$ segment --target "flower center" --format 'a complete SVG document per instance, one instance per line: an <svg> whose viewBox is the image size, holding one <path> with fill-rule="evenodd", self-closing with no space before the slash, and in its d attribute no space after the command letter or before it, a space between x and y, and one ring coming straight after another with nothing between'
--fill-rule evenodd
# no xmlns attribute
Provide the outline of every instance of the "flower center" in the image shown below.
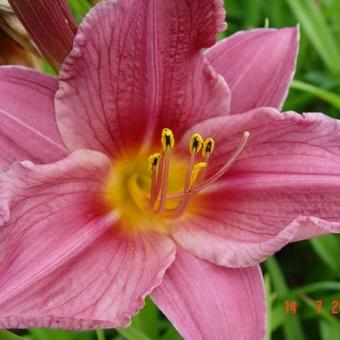
<svg viewBox="0 0 340 340"><path fill-rule="evenodd" d="M230 167L245 147L249 135L246 131L239 145L230 158L219 171L210 177L207 177L207 170L211 155L215 147L215 141L210 137L204 140L200 134L196 133L190 138L189 145L190 158L185 160L174 153L175 139L171 129L166 128L161 131L161 151L153 154L148 157L142 151L138 154L132 153L126 153L123 158L115 162L110 173L105 190L105 201L110 209L116 209L121 217L121 224L126 230L137 231L145 229L168 233L168 220L182 218L192 210L200 192L218 180Z"/></svg>

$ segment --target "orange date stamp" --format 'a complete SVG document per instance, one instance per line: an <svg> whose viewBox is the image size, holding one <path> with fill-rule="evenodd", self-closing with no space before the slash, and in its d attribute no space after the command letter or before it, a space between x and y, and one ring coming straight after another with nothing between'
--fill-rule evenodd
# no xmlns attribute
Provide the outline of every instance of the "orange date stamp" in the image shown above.
<svg viewBox="0 0 340 340"><path fill-rule="evenodd" d="M315 305L315 311L319 314L322 312L323 308L324 308L332 314L335 315L339 315L340 317L340 300L333 300L327 303L326 303L322 300L312 300ZM297 314L298 312L298 305L297 300L293 299L291 300L284 300L284 306L286 315L287 314Z"/></svg>

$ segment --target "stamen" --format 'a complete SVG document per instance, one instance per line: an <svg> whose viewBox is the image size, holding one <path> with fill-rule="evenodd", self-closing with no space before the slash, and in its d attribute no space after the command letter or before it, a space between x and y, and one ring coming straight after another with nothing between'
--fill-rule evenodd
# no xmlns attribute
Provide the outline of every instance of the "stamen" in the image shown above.
<svg viewBox="0 0 340 340"><path fill-rule="evenodd" d="M232 165L243 150L247 142L249 136L249 132L244 132L242 139L240 143L228 161L224 164L220 170L209 178L205 180L208 164L212 153L215 147L215 143L214 139L210 137L203 141L201 135L196 133L192 136L189 142L189 150L191 155L187 170L183 191L167 197L169 171L171 152L174 147L175 143L174 135L170 129L163 129L161 137L162 153L151 154L148 159L148 166L151 173L151 191L149 209L165 217L176 218L182 215L193 197L197 195L202 190L221 178ZM138 197L138 201L145 201L136 186L136 179L130 180L130 190ZM166 202L173 199L180 200L176 208L170 209L166 207ZM202 157L204 161L195 164L197 154L202 151ZM153 207L158 203L158 208Z"/></svg>
<svg viewBox="0 0 340 340"><path fill-rule="evenodd" d="M160 153L155 153L151 155L148 158L148 168L151 172L152 171L156 169L159 162L161 156Z"/></svg>
<svg viewBox="0 0 340 340"><path fill-rule="evenodd" d="M204 142L202 152L202 157L205 159L211 155L214 150L215 146L215 142L213 138L209 137Z"/></svg>
<svg viewBox="0 0 340 340"><path fill-rule="evenodd" d="M193 134L189 142L189 149L191 154L197 154L199 153L201 149L203 144L203 140L202 136L198 133L194 133L196 134Z"/></svg>
<svg viewBox="0 0 340 340"><path fill-rule="evenodd" d="M210 157L214 150L215 146L215 142L213 138L209 137L204 142L202 152L202 157L208 165ZM204 168L201 174L201 181L202 183L205 179L207 171L207 167L205 168Z"/></svg>
<svg viewBox="0 0 340 340"><path fill-rule="evenodd" d="M175 142L174 136L172 131L170 129L166 128L165 127L162 131L161 144L162 144L163 152L166 152L167 148L172 149L174 148Z"/></svg>
<svg viewBox="0 0 340 340"><path fill-rule="evenodd" d="M159 161L161 157L160 153L156 153L151 155L148 157L148 167L151 172L151 190L150 197L149 208L152 209L155 203L157 196L156 197L157 190L156 192L157 180L157 170L159 162ZM159 169L158 172L159 174Z"/></svg>
<svg viewBox="0 0 340 340"><path fill-rule="evenodd" d="M215 174L211 177L209 178L205 181L198 185L193 188L194 191L197 192L202 190L211 184L219 179L231 166L243 150L245 146L250 135L248 131L244 132L244 133L241 141L237 148L230 158L220 170Z"/></svg>
<svg viewBox="0 0 340 340"><path fill-rule="evenodd" d="M230 158L225 164L216 174L209 178L205 181L202 181L202 178L207 168L205 166L201 172L201 183L194 185L190 193L191 196L198 194L199 192L200 191L204 189L211 184L219 179L232 165L243 150L247 142L249 136L249 132L245 131L243 135L242 139L236 150L234 152ZM168 200L175 200L180 199L186 196L186 193L178 193L172 195L168 197ZM208 166L208 162L207 162L209 158L205 158L205 162Z"/></svg>
<svg viewBox="0 0 340 340"><path fill-rule="evenodd" d="M159 206L157 211L158 213L162 213L163 212L165 208L167 191L168 181L169 170L170 158L171 150L174 148L175 142L174 136L171 130L167 128L166 128L162 130L162 136L161 141L163 149L164 157L162 164L163 166L162 173L163 173L162 177L160 181L160 201Z"/></svg>

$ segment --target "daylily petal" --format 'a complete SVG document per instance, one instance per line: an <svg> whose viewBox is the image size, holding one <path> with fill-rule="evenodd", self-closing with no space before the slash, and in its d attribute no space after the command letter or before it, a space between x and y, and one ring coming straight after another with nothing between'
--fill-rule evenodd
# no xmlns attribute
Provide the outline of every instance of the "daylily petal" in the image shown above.
<svg viewBox="0 0 340 340"><path fill-rule="evenodd" d="M56 327L77 329L82 328L111 327L127 325L132 314L136 313L143 304L143 299L155 286L159 285L164 272L174 259L175 246L172 241L163 236L148 234L128 238L120 233L114 226L118 217L115 213L102 215L98 199L102 192L102 184L112 163L105 155L92 151L83 151L75 152L62 161L47 165L36 166L29 162L16 163L1 178L0 214L3 224L0 230L0 326L8 328L47 327Z"/></svg>
<svg viewBox="0 0 340 340"><path fill-rule="evenodd" d="M231 113L240 113L263 106L268 106L275 107L280 109L288 93L288 89L294 74L295 70L298 48L299 32L298 28L286 28L282 29L256 29L237 33L228 38L221 41L211 48L207 53L207 57L214 69L224 77L230 88L232 94L231 109Z"/></svg>
<svg viewBox="0 0 340 340"><path fill-rule="evenodd" d="M57 82L54 78L27 68L7 66L9 67L0 67L0 169L3 169L15 161L29 159L36 162L45 163L57 160L66 155L67 151L58 133L54 113L54 103L53 101L57 86Z"/></svg>
<svg viewBox="0 0 340 340"><path fill-rule="evenodd" d="M116 157L123 147L140 146L143 141L150 142L156 132L158 142L161 127L174 128L178 136L193 123L208 117L228 114L229 108L229 90L222 77L215 73L201 52L201 48L210 46L216 40L216 34L224 28L224 15L223 2L219 0L167 1L125 0L127 1L106 1L93 8L79 27L71 54L65 61L60 73L60 86L56 97L57 119L61 134L67 146L72 150L83 147L99 150Z"/></svg>
<svg viewBox="0 0 340 340"><path fill-rule="evenodd" d="M260 108L241 114L210 119L196 125L187 131L177 146L180 150L187 150L188 141L194 132L198 132L205 136L212 136L217 143L209 162L210 174L219 170L235 150L240 142L245 131L249 132L250 136L244 150L227 173L227 177L246 173L312 174L327 175L338 175L340 171L340 121L329 117L321 113L308 113L300 114L293 112L280 112L272 108Z"/></svg>
<svg viewBox="0 0 340 340"><path fill-rule="evenodd" d="M340 122L320 114L311 114L299 115L293 112L279 113L272 109L259 109L244 114L230 116L226 119L215 118L198 125L194 130L218 137L215 157L211 156L211 166L215 163L221 166L222 159L226 160L237 140L245 129L250 132L248 144L239 158L224 178L209 189L202 197L195 214L173 228L174 237L181 246L198 256L221 265L236 267L253 265L276 252L289 242L308 238L331 232L340 232L340 127Z"/></svg>
<svg viewBox="0 0 340 340"><path fill-rule="evenodd" d="M165 274L161 286L155 289L151 295L153 299L186 340L207 339L219 339L258 340L264 338L265 328L265 302L261 270L258 266L247 268L236 269L220 267L200 259L178 248L175 261Z"/></svg>
<svg viewBox="0 0 340 340"><path fill-rule="evenodd" d="M70 51L72 47L73 40L77 29L77 26L65 0L55 0L51 1L41 0L9 0L10 3L15 13L32 37L44 56L45 56L54 67L58 68Z"/></svg>
<svg viewBox="0 0 340 340"><path fill-rule="evenodd" d="M95 241L82 252L62 264L52 271L32 283L26 281L22 290L17 286L18 292L12 294L12 298L4 299L0 305L0 327L7 328L49 327L68 329L83 329L108 328L128 326L132 315L136 314L143 305L145 296L149 294L154 287L160 284L165 271L173 260L175 248L169 239L163 238L158 235L145 235L135 240L119 240L109 231Z"/></svg>

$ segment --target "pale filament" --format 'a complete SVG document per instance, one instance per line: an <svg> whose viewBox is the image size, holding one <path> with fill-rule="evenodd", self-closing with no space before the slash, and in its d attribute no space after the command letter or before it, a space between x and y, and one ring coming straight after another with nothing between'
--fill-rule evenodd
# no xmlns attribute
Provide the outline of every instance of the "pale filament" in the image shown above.
<svg viewBox="0 0 340 340"><path fill-rule="evenodd" d="M149 209L153 209L155 203L158 196L159 191L158 186L160 189L161 179L162 173L161 173L163 165L162 166L163 160L163 159L159 153L158 153L151 155L148 159L148 165L149 169L151 172L151 188L149 204ZM159 167L158 164L160 160L160 158L161 160L161 164Z"/></svg>
<svg viewBox="0 0 340 340"><path fill-rule="evenodd" d="M169 171L170 159L170 155L171 151L169 147L167 147L165 152L164 155L164 163L162 171L163 173L163 177L161 182L160 195L160 199L159 206L157 210L157 213L161 213L163 212L165 208L167 191L168 181Z"/></svg>
<svg viewBox="0 0 340 340"><path fill-rule="evenodd" d="M162 183L163 177L164 158L164 153L161 154L160 162L158 167L156 180L155 191L155 201L156 201L160 191Z"/></svg>
<svg viewBox="0 0 340 340"><path fill-rule="evenodd" d="M154 205L156 200L156 196L157 174L157 169L155 166L155 168L151 170L151 192L150 196L149 209L152 209ZM158 171L159 173L159 170Z"/></svg>
<svg viewBox="0 0 340 340"><path fill-rule="evenodd" d="M183 192L184 194L187 190L188 191L190 184L190 179L191 175L195 162L196 157L196 153L194 151L191 155L187 171L185 181Z"/></svg>

